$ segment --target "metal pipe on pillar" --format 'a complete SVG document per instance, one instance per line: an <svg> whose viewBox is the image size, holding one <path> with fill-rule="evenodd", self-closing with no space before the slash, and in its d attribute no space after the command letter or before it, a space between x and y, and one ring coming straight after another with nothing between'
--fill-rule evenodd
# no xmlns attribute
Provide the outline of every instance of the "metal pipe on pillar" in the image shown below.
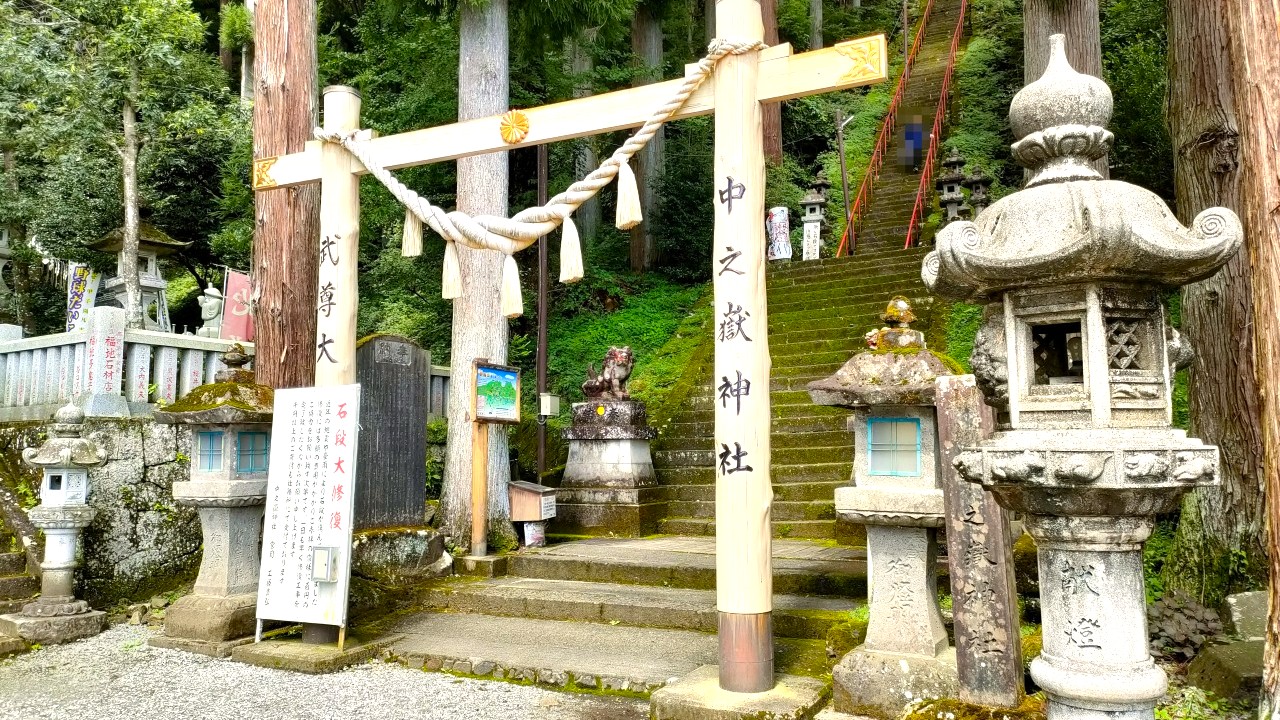
<svg viewBox="0 0 1280 720"><path fill-rule="evenodd" d="M773 669L771 541L770 422L769 376L772 363L768 352L764 225L765 170L761 105L757 100L758 50L726 56L715 68L714 249L712 266L715 310L714 383L729 382L740 402L716 404L713 452L717 461L716 506L717 607L719 615L719 685L724 690L747 693L768 691L774 684ZM716 37L733 42L764 41L763 19L758 0L716 0Z"/></svg>

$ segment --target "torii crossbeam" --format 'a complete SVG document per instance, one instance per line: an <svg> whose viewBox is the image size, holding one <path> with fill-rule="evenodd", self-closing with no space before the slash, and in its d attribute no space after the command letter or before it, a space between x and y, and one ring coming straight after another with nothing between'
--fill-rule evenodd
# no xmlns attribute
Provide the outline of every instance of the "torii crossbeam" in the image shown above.
<svg viewBox="0 0 1280 720"><path fill-rule="evenodd" d="M733 401L716 404L713 458L716 468L717 603L720 631L720 686L728 691L759 692L773 687L771 536L770 357L768 349L764 221L765 172L761 104L877 83L887 78L887 51L883 34L795 56L787 44L723 57L712 75L670 119L715 114L714 187L708 200L713 204L715 221L712 271L716 320L714 382L734 386ZM255 159L252 178L255 190L264 191L322 181L320 237L320 305L317 310L317 386L355 383L359 177L368 170L339 145L316 141L297 154ZM368 133L369 159L390 170L509 150L640 126L683 82L676 80L524 110L529 131L515 143L504 140L499 116L377 138ZM716 0L717 37L747 44L763 40L763 23L758 0ZM357 130L360 99L351 88L329 88L324 95L325 131Z"/></svg>

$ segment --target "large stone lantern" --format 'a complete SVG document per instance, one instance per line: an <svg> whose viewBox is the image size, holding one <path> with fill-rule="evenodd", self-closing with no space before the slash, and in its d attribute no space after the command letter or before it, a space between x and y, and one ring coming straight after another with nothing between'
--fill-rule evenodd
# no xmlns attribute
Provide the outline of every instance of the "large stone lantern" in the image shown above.
<svg viewBox="0 0 1280 720"><path fill-rule="evenodd" d="M1033 172L1025 188L994 203L973 222L956 222L942 229L921 273L927 285L939 294L986 303L985 320L975 341L971 364L986 400L997 410L998 431L978 447L966 448L954 463L964 478L989 488L1004 506L1024 514L1026 527L1038 543L1043 613L1043 652L1031 665L1031 675L1048 696L1050 718L1149 719L1168 682L1148 653L1141 549L1158 514L1174 510L1187 489L1217 482L1218 450L1171 427L1171 373L1190 358L1190 349L1168 323L1163 299L1173 288L1211 276L1238 250L1243 235L1238 218L1227 209L1211 208L1197 215L1191 229L1183 228L1154 193L1123 182L1101 179L1091 162L1106 153L1114 136L1103 127L1112 114L1112 95L1103 81L1075 72L1065 58L1061 35L1052 37L1052 58L1043 76L1015 95L1010 112L1015 158Z"/></svg>
<svg viewBox="0 0 1280 720"><path fill-rule="evenodd" d="M41 596L24 607L21 613L0 616L0 634L20 637L28 642L48 644L66 642L95 635L105 627L105 613L91 609L85 601L76 599L74 592L74 575L81 532L95 518L95 510L87 505L89 490L88 468L103 464L107 456L106 450L92 440L83 437L84 412L72 403L56 411L50 431L52 436L41 447L24 449L23 458L26 463L42 470L41 504L29 511L29 518L45 535L44 559L41 565Z"/></svg>
<svg viewBox="0 0 1280 720"><path fill-rule="evenodd" d="M255 617L274 394L272 388L255 384L253 372L242 368L250 360L238 344L223 356L228 369L217 372L214 383L199 386L170 406L154 413L158 423L189 425L193 433L190 480L173 484L174 499L180 504L198 508L203 536L203 554L193 593L178 600L166 612L165 636L152 638L151 645L185 650L223 658L236 646L253 640Z"/></svg>

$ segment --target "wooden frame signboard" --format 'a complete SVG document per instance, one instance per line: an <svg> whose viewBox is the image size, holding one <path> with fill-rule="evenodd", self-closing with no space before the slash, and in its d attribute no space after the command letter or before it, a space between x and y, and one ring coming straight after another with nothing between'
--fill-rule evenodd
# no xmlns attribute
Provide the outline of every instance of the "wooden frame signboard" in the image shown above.
<svg viewBox="0 0 1280 720"><path fill-rule="evenodd" d="M519 368L489 362L484 359L476 359L473 364L473 382L474 394L472 400L475 421L483 423L518 424L520 420L521 402L521 373Z"/></svg>

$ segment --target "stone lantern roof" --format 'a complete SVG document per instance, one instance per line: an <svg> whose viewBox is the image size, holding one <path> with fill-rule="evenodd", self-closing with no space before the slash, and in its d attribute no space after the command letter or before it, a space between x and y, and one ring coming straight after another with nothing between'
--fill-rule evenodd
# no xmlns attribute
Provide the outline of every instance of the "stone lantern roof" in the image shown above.
<svg viewBox="0 0 1280 720"><path fill-rule="evenodd" d="M167 424L226 424L269 423L273 420L274 388L256 383L254 373L243 368L250 361L242 346L235 344L224 356L223 362L229 368L215 373L215 382L197 387L171 405L154 411L156 421Z"/></svg>
<svg viewBox="0 0 1280 720"><path fill-rule="evenodd" d="M139 249L153 250L159 257L188 247L193 243L176 240L158 228L148 223L139 223L138 234ZM123 248L124 228L116 228L89 246L93 249L105 252L118 252Z"/></svg>
<svg viewBox="0 0 1280 720"><path fill-rule="evenodd" d="M1075 72L1065 56L1062 35L1051 37L1051 59L1043 76L1017 93L1010 108L1010 123L1019 140L1012 146L1014 158L1034 173L1024 189L995 202L973 222L954 222L937 234L936 249L926 257L921 278L937 294L958 298L986 297L1008 289L1080 282L1120 282L1180 286L1210 276L1238 249L1243 239L1242 225L1233 213L1221 208L1207 208L1196 217L1190 229L1183 227L1155 193L1125 182L1102 179L1091 163L1109 151L1114 136L1104 127L1112 112L1112 93L1102 80Z"/></svg>
<svg viewBox="0 0 1280 720"><path fill-rule="evenodd" d="M831 376L809 383L808 390L814 404L853 407L886 406L933 406L935 397L934 380L939 376L963 373L954 361L927 348L923 333L908 326L915 319L908 300L901 296L895 296L881 316L886 323L885 327L867 333L868 350L855 355Z"/></svg>
<svg viewBox="0 0 1280 720"><path fill-rule="evenodd" d="M106 450L92 440L82 437L85 413L78 407L70 403L56 411L51 429L52 436L38 448L26 448L23 452L23 460L30 465L37 467L77 467L88 468L105 462L107 455Z"/></svg>

